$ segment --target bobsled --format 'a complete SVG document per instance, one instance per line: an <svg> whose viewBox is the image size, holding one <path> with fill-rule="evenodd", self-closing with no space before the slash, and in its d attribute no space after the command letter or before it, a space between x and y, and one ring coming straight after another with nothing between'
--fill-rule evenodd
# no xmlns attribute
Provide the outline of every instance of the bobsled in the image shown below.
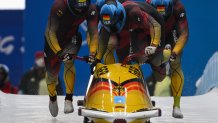
<svg viewBox="0 0 218 123"><path fill-rule="evenodd" d="M148 123L152 117L157 117L161 116L161 109L154 106L154 103L152 103L143 75L139 65L136 62L132 63L127 62L136 56L132 55L126 58L123 63L118 63L106 65L101 63L98 63L95 68L94 73L90 78L85 97L84 95L84 100L79 100L78 103L79 107L78 111L78 115L84 117L84 123Z"/></svg>

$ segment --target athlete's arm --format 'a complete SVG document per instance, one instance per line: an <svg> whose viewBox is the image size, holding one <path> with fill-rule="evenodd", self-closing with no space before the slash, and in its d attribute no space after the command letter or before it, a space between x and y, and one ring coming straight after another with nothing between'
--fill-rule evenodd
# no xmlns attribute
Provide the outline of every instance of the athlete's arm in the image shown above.
<svg viewBox="0 0 218 123"><path fill-rule="evenodd" d="M153 17L149 16L148 17L148 23L150 26L151 41L150 45L153 46L157 47L159 45L161 37L161 26Z"/></svg>
<svg viewBox="0 0 218 123"><path fill-rule="evenodd" d="M161 36L161 25L151 16L143 10L141 9L137 6L137 7L131 9L131 11L127 14L129 14L128 18L132 19L130 21L130 25L133 26L129 28L140 28L144 30L145 30L146 33L148 29L150 32L151 37L151 41L150 45L153 46L157 47L159 45Z"/></svg>
<svg viewBox="0 0 218 123"><path fill-rule="evenodd" d="M176 42L175 46L173 50L173 53L174 51L177 55L181 53L188 39L189 31L188 27L188 23L185 10L182 4L180 2L175 5L176 9L174 9L175 11L176 21L177 19L178 24L178 28L177 32L179 35L179 36Z"/></svg>
<svg viewBox="0 0 218 123"><path fill-rule="evenodd" d="M97 40L99 39L98 34L98 14L97 9L95 5L90 5L90 9L88 11L87 24L88 28L88 32L89 36L88 35L87 40L89 40L89 51L90 55L95 55L97 50L98 44L99 41Z"/></svg>
<svg viewBox="0 0 218 123"><path fill-rule="evenodd" d="M160 40L163 45L165 44L165 24L163 16L153 7L149 4L145 2L137 2L139 1L135 2L139 5L137 6L141 6L139 7L143 9L143 11L144 11L149 15L152 17L160 24L161 28L161 40Z"/></svg>
<svg viewBox="0 0 218 123"><path fill-rule="evenodd" d="M99 44L97 53L96 58L100 60L102 59L106 51L108 45L110 34L103 26L100 30L99 39Z"/></svg>
<svg viewBox="0 0 218 123"><path fill-rule="evenodd" d="M47 24L46 30L45 34L46 40L50 47L53 51L55 54L62 49L60 48L57 37L56 32L59 26L59 19L60 17L58 16L61 16L61 13L58 13L58 9L60 5L61 6L62 3L63 5L63 2L58 0L56 0L53 5L51 9Z"/></svg>

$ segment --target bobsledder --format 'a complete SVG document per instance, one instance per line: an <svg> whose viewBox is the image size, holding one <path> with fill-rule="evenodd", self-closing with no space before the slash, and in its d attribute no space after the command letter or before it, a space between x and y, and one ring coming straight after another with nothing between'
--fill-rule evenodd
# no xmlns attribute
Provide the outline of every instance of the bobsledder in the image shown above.
<svg viewBox="0 0 218 123"><path fill-rule="evenodd" d="M157 117L161 116L161 109L155 108L153 102L151 101L149 93L146 86L142 71L141 72L140 67L138 63L132 64L126 64L133 58L138 56L136 54L132 54L125 59L123 63L118 63L107 65L100 63L96 65L94 73L91 77L88 85L86 94L83 100L78 100L78 106L80 106L78 110L78 115L84 116L84 123L145 123L150 122L150 118ZM74 56L73 59L85 60L83 57Z"/></svg>

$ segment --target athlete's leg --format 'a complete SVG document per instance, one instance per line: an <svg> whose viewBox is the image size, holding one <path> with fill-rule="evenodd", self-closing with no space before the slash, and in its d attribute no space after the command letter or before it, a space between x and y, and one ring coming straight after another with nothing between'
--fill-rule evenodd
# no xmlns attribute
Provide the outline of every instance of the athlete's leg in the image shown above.
<svg viewBox="0 0 218 123"><path fill-rule="evenodd" d="M176 110L175 108L178 108L180 111L180 100L183 88L184 82L184 77L183 72L181 66L181 55L177 56L175 61L170 63L171 72L170 77L171 75L171 86L172 92L174 99L174 105L173 103L174 110ZM173 113L173 115L174 117L179 118L183 118L183 116L181 112L181 111L177 113L174 113L175 111Z"/></svg>
<svg viewBox="0 0 218 123"><path fill-rule="evenodd" d="M153 71L150 75L145 78L145 79L148 89L150 96L154 96L155 88L156 82L158 81L156 81L154 76L153 73Z"/></svg>
<svg viewBox="0 0 218 123"><path fill-rule="evenodd" d="M75 69L73 61L67 61L65 62L64 63L64 74L63 76L66 89L65 103L64 108L64 113L70 113L74 111L73 104L72 105L73 97L72 99L74 90L75 76Z"/></svg>
<svg viewBox="0 0 218 123"><path fill-rule="evenodd" d="M76 75L75 71L75 67L73 61L68 61L64 62L64 73L63 77L66 88L66 96L65 100L67 97L67 100L71 100L72 102L72 95L74 91L75 73ZM71 95L69 98L68 95Z"/></svg>
<svg viewBox="0 0 218 123"><path fill-rule="evenodd" d="M64 64L64 76L63 74L64 81L66 88L65 104L64 109L64 113L70 113L74 111L73 105L72 104L73 98L72 98L74 90L75 76L76 75L75 71L74 60L70 61L65 61ZM69 50L66 50L66 53L70 53L76 55L77 55L80 49L82 41L82 37L81 36L79 32L76 36L72 37L72 41L70 43L66 44L65 48Z"/></svg>
<svg viewBox="0 0 218 123"><path fill-rule="evenodd" d="M158 52L154 54L150 57L149 58L149 63L153 64L152 65L157 67L162 65L163 64L167 63L169 60L171 54L171 50L169 49L164 49L162 52Z"/></svg>
<svg viewBox="0 0 218 123"><path fill-rule="evenodd" d="M166 76L166 64L169 60L169 58L171 54L171 50L169 49L164 49L163 51L155 54L150 57L149 58L148 64L149 62L153 71L153 73L152 74L156 82L157 81L162 81Z"/></svg>
<svg viewBox="0 0 218 123"><path fill-rule="evenodd" d="M125 58L129 55L129 46L125 46L127 47L123 47L116 50L116 53L118 57L118 62L121 63L122 63Z"/></svg>
<svg viewBox="0 0 218 123"><path fill-rule="evenodd" d="M46 72L46 78L47 86L49 94L49 95L51 98L52 101L52 97L56 97L57 93L56 92L56 84L58 80L58 75L54 73Z"/></svg>
<svg viewBox="0 0 218 123"><path fill-rule="evenodd" d="M156 82L154 89L155 87L154 92L154 96L171 96L172 94L170 86L171 84L170 78L168 75L160 82Z"/></svg>
<svg viewBox="0 0 218 123"><path fill-rule="evenodd" d="M176 59L176 61L170 63L171 67L171 86L174 98L174 106L176 106L180 107L180 98L181 96L184 83L184 77L183 72L181 68L181 56L178 56Z"/></svg>
<svg viewBox="0 0 218 123"><path fill-rule="evenodd" d="M169 49L164 49L163 52L160 52L155 54L150 57L149 58L148 63L151 65L152 71L151 75L146 78L146 81L147 85L151 87L152 88L148 91L150 91L151 95L154 94L155 88L155 86L157 82L161 82L165 80L166 74L166 64L168 61L171 54L171 50Z"/></svg>
<svg viewBox="0 0 218 123"><path fill-rule="evenodd" d="M48 43L45 47L45 58L44 56L46 71L46 81L48 89L49 95L51 97L55 97L56 95L56 84L58 81L58 75L60 70L61 62L58 58L51 50L48 46Z"/></svg>
<svg viewBox="0 0 218 123"><path fill-rule="evenodd" d="M57 97L56 88L56 84L58 80L58 75L60 68L61 61L58 58L51 50L48 45L47 43L45 46L45 56L44 60L45 60L46 71L46 75L45 77L46 81L49 94L50 99L49 104L49 109L52 116L55 117L58 115L58 110Z"/></svg>

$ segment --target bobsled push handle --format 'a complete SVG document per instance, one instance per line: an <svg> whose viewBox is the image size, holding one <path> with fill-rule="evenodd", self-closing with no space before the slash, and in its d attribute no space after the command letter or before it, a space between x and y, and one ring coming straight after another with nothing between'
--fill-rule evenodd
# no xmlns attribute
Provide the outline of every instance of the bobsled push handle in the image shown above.
<svg viewBox="0 0 218 123"><path fill-rule="evenodd" d="M84 57L76 56L77 55L72 55L72 59L80 60L83 61L88 62L88 58Z"/></svg>
<svg viewBox="0 0 218 123"><path fill-rule="evenodd" d="M83 61L88 63L89 61L88 57L83 56L85 57L78 56L74 54L69 54L70 58L71 59Z"/></svg>
<svg viewBox="0 0 218 123"><path fill-rule="evenodd" d="M125 58L122 63L122 65L125 65L134 58L138 57L144 54L145 53L139 52L141 53L130 54L126 57Z"/></svg>

